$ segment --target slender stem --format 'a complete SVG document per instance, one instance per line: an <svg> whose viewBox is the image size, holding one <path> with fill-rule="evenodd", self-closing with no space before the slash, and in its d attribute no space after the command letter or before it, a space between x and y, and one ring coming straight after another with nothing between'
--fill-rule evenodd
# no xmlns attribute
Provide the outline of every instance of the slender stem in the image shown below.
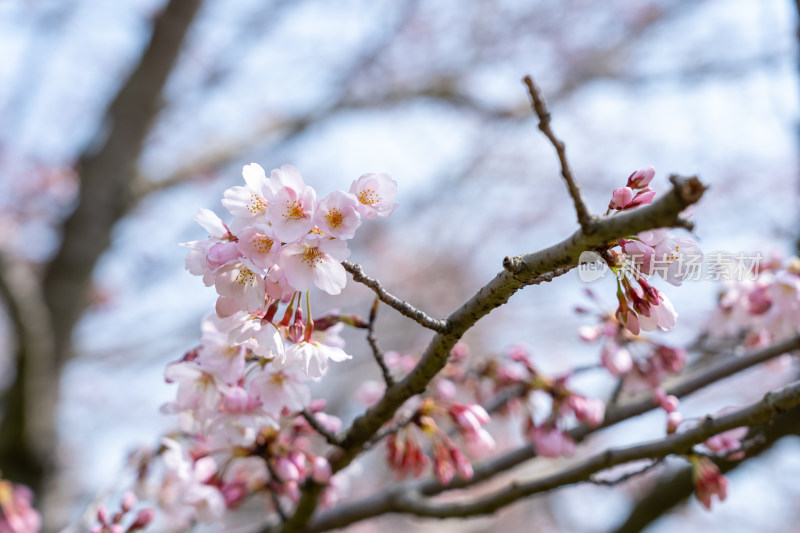
<svg viewBox="0 0 800 533"><path fill-rule="evenodd" d="M550 126L551 116L541 90L534 82L530 76L525 76L523 81L527 87L533 110L539 119L539 128L550 141L556 150L560 162L562 175L566 183L570 195L573 201L581 229L587 234L592 232L595 219L587 207L571 171L566 155L566 148L564 143L556 137Z"/></svg>
<svg viewBox="0 0 800 533"><path fill-rule="evenodd" d="M405 316L413 320L422 326L437 332L445 332L448 328L448 324L446 321L433 318L405 301L391 294L384 289L378 280L366 276L361 265L347 261L343 261L342 264L346 270L350 273L355 281L363 284L373 290L378 298L385 303Z"/></svg>
<svg viewBox="0 0 800 533"><path fill-rule="evenodd" d="M367 333L367 340L369 344L376 362L380 368L387 387L391 387L396 383L387 364L386 365L384 354L375 335L374 328L380 299L377 296L370 311Z"/></svg>
<svg viewBox="0 0 800 533"><path fill-rule="evenodd" d="M341 446L341 439L335 435L322 425L313 413L307 409L303 409L302 415L312 428L325 438L326 441L333 446Z"/></svg>

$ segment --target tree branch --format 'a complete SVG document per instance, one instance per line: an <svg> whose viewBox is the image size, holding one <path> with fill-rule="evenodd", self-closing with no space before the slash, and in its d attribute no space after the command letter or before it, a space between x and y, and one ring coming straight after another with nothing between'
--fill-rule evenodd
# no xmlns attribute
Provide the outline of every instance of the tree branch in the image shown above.
<svg viewBox="0 0 800 533"><path fill-rule="evenodd" d="M587 234L591 233L596 218L590 212L582 196L579 188L572 174L566 155L566 148L564 143L556 137L550 126L551 116L541 90L534 82L530 76L525 76L523 80L530 96L532 109L539 119L539 128L550 141L556 150L561 167L561 171L574 205L579 223L583 232Z"/></svg>
<svg viewBox="0 0 800 533"><path fill-rule="evenodd" d="M608 449L564 470L548 476L523 483L515 481L499 491L474 500L442 503L430 501L417 491L390 494L381 501L363 500L361 511L371 516L388 513L402 513L425 517L446 518L457 517L461 518L492 513L523 498L563 486L590 480L594 474L612 467L645 459L658 460L670 455L684 455L690 453L693 447L712 436L734 428L762 423L780 414L800 405L800 381L796 381L779 391L767 393L762 400L750 406L719 417L706 417L701 424L682 432L668 436L662 439L628 447ZM351 506L347 508L337 509L324 514L307 529L316 532L341 527L353 522L357 509Z"/></svg>
<svg viewBox="0 0 800 533"><path fill-rule="evenodd" d="M307 409L304 409L301 414L313 429L323 436L328 443L334 446L341 446L340 439L321 424L313 413Z"/></svg>
<svg viewBox="0 0 800 533"><path fill-rule="evenodd" d="M562 242L541 251L519 257L505 259L503 265L505 269L446 319L447 329L439 332L434 336L416 367L398 383L388 389L381 399L353 422L342 441L342 447L329 458L334 472L346 467L406 400L422 392L434 376L445 366L450 351L463 334L494 309L506 303L512 295L535 279L576 265L582 251L603 248L617 239L651 229L672 226L682 210L700 200L706 187L695 177L687 178L672 176L673 189L650 205L598 220L590 235L579 230ZM311 517L322 489L321 485L311 484L303 493L294 515L285 525L285 531L301 531Z"/></svg>
<svg viewBox="0 0 800 533"><path fill-rule="evenodd" d="M405 301L389 293L385 290L377 279L366 276L361 265L347 261L343 261L342 264L347 271L352 275L354 281L361 283L373 290L380 300L399 312L403 315L413 320L422 326L437 332L443 332L447 330L448 326L446 321L433 318Z"/></svg>
<svg viewBox="0 0 800 533"><path fill-rule="evenodd" d="M323 513L311 526L313 531L321 531L383 514L404 493L410 492L430 496L448 490L465 488L489 479L535 457L536 453L532 446L525 445L500 456L474 466L474 476L469 480L454 479L448 485L442 485L434 478L416 482L396 485L389 490L365 499ZM681 378L668 388L668 394L673 394L680 397L685 396L717 381L786 353L800 349L800 335L774 346L742 356L731 356L726 360L690 375ZM606 417L602 425L596 428L583 425L577 427L570 432L571 438L581 441L594 432L646 412L656 407L651 394L645 394L639 399L635 399L621 406ZM335 522L336 525L328 526L328 521Z"/></svg>

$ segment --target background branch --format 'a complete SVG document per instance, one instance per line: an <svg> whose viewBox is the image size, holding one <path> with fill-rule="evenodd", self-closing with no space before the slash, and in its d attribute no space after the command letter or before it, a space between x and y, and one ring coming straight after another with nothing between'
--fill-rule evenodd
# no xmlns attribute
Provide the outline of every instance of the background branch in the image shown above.
<svg viewBox="0 0 800 533"><path fill-rule="evenodd" d="M371 514L404 513L422 517L448 518L455 517L461 518L492 513L523 498L559 487L590 480L594 474L612 467L644 459L658 460L669 455L684 455L689 453L693 447L712 436L738 427L755 425L766 421L780 413L784 413L800 405L800 381L791 384L779 391L767 393L762 400L748 407L717 417L706 417L699 425L661 439L629 447L609 449L554 474L527 482L513 482L504 488L489 495L468 501L446 502L435 502L423 497L423 493L412 491L394 493L380 501L365 502L361 510ZM310 531L324 531L353 523L355 509L351 507L328 512L310 526Z"/></svg>

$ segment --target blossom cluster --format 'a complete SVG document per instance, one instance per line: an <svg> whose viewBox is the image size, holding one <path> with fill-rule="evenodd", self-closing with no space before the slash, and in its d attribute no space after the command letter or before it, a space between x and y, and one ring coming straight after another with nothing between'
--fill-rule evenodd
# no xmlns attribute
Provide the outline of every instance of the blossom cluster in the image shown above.
<svg viewBox="0 0 800 533"><path fill-rule="evenodd" d="M41 515L32 507L34 498L32 491L26 486L12 483L0 478L0 533L38 533L41 527Z"/></svg>
<svg viewBox="0 0 800 533"><path fill-rule="evenodd" d="M753 267L758 269L758 274L748 278L727 280L724 284L718 299L718 304L711 317L707 327L710 334L716 338L737 338L744 337L744 345L749 348L764 347L791 337L800 333L800 259L793 258L785 262L779 257L775 257Z"/></svg>
<svg viewBox="0 0 800 533"><path fill-rule="evenodd" d="M652 331L658 329L666 331L674 327L677 315L669 299L664 294L649 283L648 278L656 273L669 283L678 287L688 272L681 267L685 264L684 258L702 259L702 252L691 238L672 235L667 229L656 229L618 240L617 247L607 252L611 267L617 274L617 298L619 305L616 314L617 320L635 335L642 331ZM655 175L655 169L651 166L631 173L626 186L615 190L607 213L616 213L651 203L657 193L648 187Z"/></svg>
<svg viewBox="0 0 800 533"><path fill-rule="evenodd" d="M151 508L144 508L134 513L133 511L139 501L133 492L126 492L122 498L119 511L109 514L108 510L102 506L98 508L97 515L98 525L90 529L88 533L134 533L142 530L148 527L153 520L155 515L155 510ZM128 526L123 526L124 522L128 522Z"/></svg>
<svg viewBox="0 0 800 533"><path fill-rule="evenodd" d="M527 349L521 346L515 346L498 360L494 360L482 369L481 376L488 384L492 394L510 398L505 413L523 413L524 433L533 445L538 455L544 457L571 456L575 448L575 443L568 431L570 425L574 422L582 422L596 427L602 423L605 413L605 406L602 400L581 395L571 390L568 386L570 375L551 377L545 375L535 367L532 355Z"/></svg>
<svg viewBox="0 0 800 533"><path fill-rule="evenodd" d="M286 164L267 175L258 164L243 167L244 185L227 189L221 202L234 218L228 225L208 209L200 210L195 220L211 234L207 240L187 243L186 269L217 289L216 309L202 320L200 344L166 369L166 380L178 386L175 400L163 405L163 412L178 415L180 434L165 438L157 455L161 457L162 476L148 488L174 527L183 529L195 521L219 521L228 509L236 508L250 495L261 494L268 511L282 513L282 507L298 500L301 484L310 479L329 485L324 499L331 501L335 494L330 465L320 452L326 437L342 429L339 419L323 412L324 401L312 399L309 381L322 379L331 363L350 359L338 334L346 322L354 325L359 319L334 315L312 317L309 290L314 286L330 294L339 294L345 285L346 274L341 262L350 255L347 244L363 220L388 216L395 208L396 182L384 174L365 174L352 183L349 192L335 191L320 200L295 167Z"/></svg>

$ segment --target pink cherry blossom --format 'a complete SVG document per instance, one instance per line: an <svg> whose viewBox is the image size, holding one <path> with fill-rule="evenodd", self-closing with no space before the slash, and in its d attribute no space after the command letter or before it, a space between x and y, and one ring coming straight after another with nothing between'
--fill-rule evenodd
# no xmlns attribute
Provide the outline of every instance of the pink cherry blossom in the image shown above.
<svg viewBox="0 0 800 533"><path fill-rule="evenodd" d="M231 346L228 339L228 334L219 330L215 323L218 319L216 315L212 315L205 318L202 327L201 344L196 361L204 371L214 374L227 383L232 384L239 380L243 374L245 365L245 348L241 346Z"/></svg>
<svg viewBox="0 0 800 533"><path fill-rule="evenodd" d="M232 226L236 231L250 224L264 222L267 209L273 200L275 191L274 186L266 176L264 170L256 162L243 167L242 174L246 183L245 187L235 186L225 191L222 204L235 218Z"/></svg>
<svg viewBox="0 0 800 533"><path fill-rule="evenodd" d="M217 292L220 296L230 298L232 302L238 309L255 312L263 308L265 304L265 284L262 276L241 262L226 264L218 270L215 277L215 285Z"/></svg>
<svg viewBox="0 0 800 533"><path fill-rule="evenodd" d="M333 239L320 235L310 234L298 241L284 246L279 256L278 263L287 280L295 290L304 291L310 288L312 284L332 295L339 294L346 284L346 272L340 262L351 255L344 241Z"/></svg>
<svg viewBox="0 0 800 533"><path fill-rule="evenodd" d="M275 236L273 231L268 225L261 224L246 227L238 233L237 251L253 265L259 268L262 275L277 262L277 257L281 247L280 241Z"/></svg>
<svg viewBox="0 0 800 533"><path fill-rule="evenodd" d="M690 270L687 266L691 263L697 263L702 260L703 254L696 242L688 237L678 237L669 233L669 229L657 229L640 233L638 237L642 243L654 248L654 269L664 280L673 285L679 286Z"/></svg>
<svg viewBox="0 0 800 533"><path fill-rule="evenodd" d="M205 457L193 460L179 442L165 437L162 441L166 449L162 455L166 473L159 491L159 502L173 523L185 527L195 518L204 522L211 522L221 519L225 511L225 502L223 496L215 486L208 484L217 472L217 465L213 458Z"/></svg>
<svg viewBox="0 0 800 533"><path fill-rule="evenodd" d="M319 201L315 221L319 229L325 234L335 238L344 240L353 238L356 230L361 224L361 217L357 209L359 202L353 194L338 191L334 191Z"/></svg>
<svg viewBox="0 0 800 533"><path fill-rule="evenodd" d="M386 174L364 174L352 183L349 192L354 195L358 200L358 209L363 218L370 219L387 216L391 214L398 205L393 202L397 193L397 185L396 181Z"/></svg>
<svg viewBox="0 0 800 533"><path fill-rule="evenodd" d="M230 339L233 343L242 344L251 351L254 355L266 359L282 358L284 356L285 346L284 338L279 329L272 323L257 316L253 316L245 320L243 320L232 329L230 333Z"/></svg>
<svg viewBox="0 0 800 533"><path fill-rule="evenodd" d="M214 374L204 371L196 362L179 362L168 366L165 372L165 376L168 382L177 382L179 387L175 401L167 404L162 408L167 412L190 411L198 421L203 422L216 413L222 398L222 392L227 388Z"/></svg>
<svg viewBox="0 0 800 533"><path fill-rule="evenodd" d="M295 241L305 235L313 228L317 202L316 193L312 187L305 185L302 177L297 169L291 165L284 165L279 169L273 170L270 177L277 187L273 201L266 212L266 219L272 226L275 236L283 242L288 243Z"/></svg>
<svg viewBox="0 0 800 533"><path fill-rule="evenodd" d="M327 373L329 366L329 360L336 362L340 362L353 358L340 348L325 345L312 340L297 343L288 348L283 359L276 360L280 367L286 365L293 364L297 364L305 371L306 375L314 379L319 379Z"/></svg>
<svg viewBox="0 0 800 533"><path fill-rule="evenodd" d="M624 240L623 238L620 242L626 261L631 261L635 269L643 275L649 276L653 274L653 259L655 255L655 249L652 247L637 240Z"/></svg>
<svg viewBox="0 0 800 533"><path fill-rule="evenodd" d="M284 407L292 411L300 411L310 404L311 397L310 390L306 383L307 377L301 373L299 368L290 366L280 369L274 368L270 365L265 365L252 377L249 383L249 390L259 398L263 409L269 413L279 415Z"/></svg>

